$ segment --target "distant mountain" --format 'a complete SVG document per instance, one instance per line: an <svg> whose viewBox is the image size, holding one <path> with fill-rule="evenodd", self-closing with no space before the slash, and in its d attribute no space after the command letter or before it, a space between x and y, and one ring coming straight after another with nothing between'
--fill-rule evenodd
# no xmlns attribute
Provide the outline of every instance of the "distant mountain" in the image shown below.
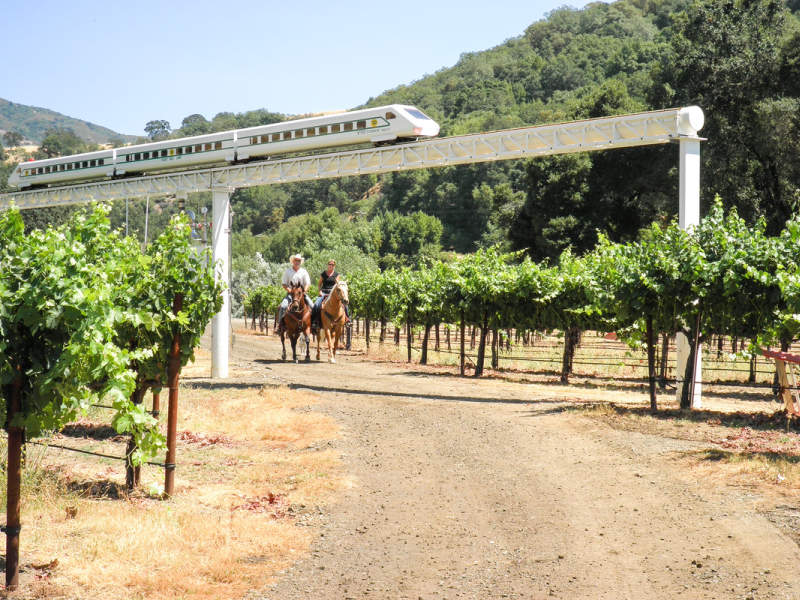
<svg viewBox="0 0 800 600"><path fill-rule="evenodd" d="M46 131L55 127L72 129L76 135L82 139L96 143L105 143L114 138L133 142L137 136L119 134L107 128L85 121L67 116L48 109L19 104L0 98L0 132L9 131L16 131L23 135L25 139L38 143L43 139Z"/></svg>

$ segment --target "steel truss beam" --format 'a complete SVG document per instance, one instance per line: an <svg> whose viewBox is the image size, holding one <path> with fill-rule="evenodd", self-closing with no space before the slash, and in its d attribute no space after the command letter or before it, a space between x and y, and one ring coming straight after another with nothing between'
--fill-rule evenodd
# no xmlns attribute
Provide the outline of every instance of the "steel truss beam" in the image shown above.
<svg viewBox="0 0 800 600"><path fill-rule="evenodd" d="M391 146L288 158L236 165L26 191L0 195L0 210L13 204L22 209L151 196L175 195L224 188L228 189L384 172L493 161L666 143L676 139L697 136L697 131L702 125L702 111L695 106L581 121L435 139Z"/></svg>

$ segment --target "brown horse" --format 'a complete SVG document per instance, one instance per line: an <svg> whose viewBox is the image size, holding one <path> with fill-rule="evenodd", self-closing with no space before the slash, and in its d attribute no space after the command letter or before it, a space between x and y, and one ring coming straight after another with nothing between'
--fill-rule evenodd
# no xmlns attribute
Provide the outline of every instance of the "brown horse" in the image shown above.
<svg viewBox="0 0 800 600"><path fill-rule="evenodd" d="M345 307L349 302L347 282L339 281L334 287L331 292L321 305L321 313L322 329L317 335L317 350L316 359L320 361L320 346L322 331L324 331L329 353L329 362L334 363L339 340L342 334L346 320Z"/></svg>
<svg viewBox="0 0 800 600"><path fill-rule="evenodd" d="M310 362L310 338L309 338L311 319L311 310L308 306L305 300L305 291L302 285L293 285L290 291L291 301L283 317L281 332L282 354L282 359L286 360L285 336L289 337L291 344L294 363L298 362L296 351L297 340L302 332L306 345L306 355L305 360Z"/></svg>

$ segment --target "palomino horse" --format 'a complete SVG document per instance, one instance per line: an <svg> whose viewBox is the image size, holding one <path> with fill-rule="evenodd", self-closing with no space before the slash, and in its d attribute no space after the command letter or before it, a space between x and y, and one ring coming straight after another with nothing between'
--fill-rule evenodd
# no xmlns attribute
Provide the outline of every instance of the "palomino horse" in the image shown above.
<svg viewBox="0 0 800 600"><path fill-rule="evenodd" d="M298 362L296 351L297 340L302 332L306 346L306 355L305 360L310 362L310 341L309 337L311 318L311 311L305 300L305 291L302 285L293 285L290 292L291 298L291 302L283 317L283 326L281 330L282 354L282 359L286 360L285 336L289 337L291 344L294 363Z"/></svg>
<svg viewBox="0 0 800 600"><path fill-rule="evenodd" d="M320 361L320 346L322 331L324 331L329 353L329 362L334 363L339 340L342 334L346 320L345 307L349 302L347 282L339 280L321 306L321 313L322 329L317 335L317 350L316 359Z"/></svg>

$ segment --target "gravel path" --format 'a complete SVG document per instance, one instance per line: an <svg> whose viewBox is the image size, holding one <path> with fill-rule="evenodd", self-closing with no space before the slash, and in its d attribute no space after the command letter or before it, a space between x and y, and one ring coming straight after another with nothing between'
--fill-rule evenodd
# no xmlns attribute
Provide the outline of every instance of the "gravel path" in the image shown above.
<svg viewBox="0 0 800 600"><path fill-rule="evenodd" d="M335 443L353 483L336 505L315 520L321 531L311 553L255 597L266 600L371 598L378 599L620 599L629 598L800 599L800 553L796 544L763 516L764 499L747 490L718 486L697 477L678 453L698 448L689 442L614 430L568 410L576 391L560 386L529 385L428 374L344 355L338 365L277 363L279 344L273 339L238 336L232 357L239 368L249 370L257 380L280 382L320 392L319 410L333 417L342 427L342 438Z"/></svg>

